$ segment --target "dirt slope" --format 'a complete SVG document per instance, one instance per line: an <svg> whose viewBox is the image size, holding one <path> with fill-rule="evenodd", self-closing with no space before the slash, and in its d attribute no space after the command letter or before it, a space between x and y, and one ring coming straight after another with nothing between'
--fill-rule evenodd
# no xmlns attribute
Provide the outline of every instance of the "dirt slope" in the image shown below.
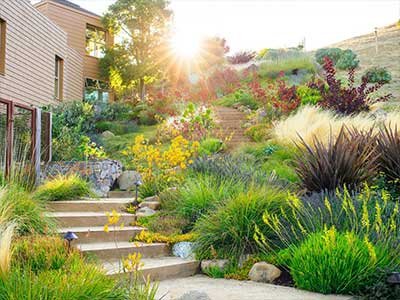
<svg viewBox="0 0 400 300"><path fill-rule="evenodd" d="M378 53L376 53L376 45L374 32L349 39L327 46L330 47L336 47L344 49L350 49L357 53L360 60L360 68L362 72L366 69L375 66L386 67L392 73L392 82L383 88L382 91L391 93L395 96L395 100L400 101L400 26L397 24L393 24L382 28L378 28Z"/></svg>

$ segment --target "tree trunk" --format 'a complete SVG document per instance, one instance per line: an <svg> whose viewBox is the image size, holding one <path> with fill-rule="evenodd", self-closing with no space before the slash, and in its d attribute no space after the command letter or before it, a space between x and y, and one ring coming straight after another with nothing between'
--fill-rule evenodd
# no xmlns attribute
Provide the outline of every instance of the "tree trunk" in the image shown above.
<svg viewBox="0 0 400 300"><path fill-rule="evenodd" d="M139 79L139 85L138 89L140 100L144 101L146 91L145 90L145 83L143 78Z"/></svg>

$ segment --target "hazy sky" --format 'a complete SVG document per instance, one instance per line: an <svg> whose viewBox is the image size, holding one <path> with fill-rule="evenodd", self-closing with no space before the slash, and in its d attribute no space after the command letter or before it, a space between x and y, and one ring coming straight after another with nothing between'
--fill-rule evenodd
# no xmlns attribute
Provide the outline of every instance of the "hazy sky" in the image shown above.
<svg viewBox="0 0 400 300"><path fill-rule="evenodd" d="M375 27L380 27L391 24L400 19L400 0L373 0L369 1L343 0L330 1L328 0L298 1L240 0L171 0L170 4L175 16L175 30L189 42L196 40L204 36L218 36L226 38L230 47L233 51L253 49L286 47L295 46L305 38L307 50L318 48L348 38L373 31ZM114 0L69 0L81 6L101 15Z"/></svg>

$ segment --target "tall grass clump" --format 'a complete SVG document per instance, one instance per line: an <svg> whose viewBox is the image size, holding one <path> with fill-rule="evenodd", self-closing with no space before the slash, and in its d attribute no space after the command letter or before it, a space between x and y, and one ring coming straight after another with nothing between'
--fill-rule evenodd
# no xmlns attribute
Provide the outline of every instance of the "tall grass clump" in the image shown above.
<svg viewBox="0 0 400 300"><path fill-rule="evenodd" d="M34 194L34 198L46 201L52 201L67 200L78 199L92 194L91 192L89 183L81 178L75 174L71 174L69 175L58 175L55 177L46 181L43 185L39 186Z"/></svg>
<svg viewBox="0 0 400 300"><path fill-rule="evenodd" d="M294 114L285 119L279 121L274 124L273 133L274 138L281 143L288 144L293 144L301 138L307 143L312 143L315 136L324 143L327 143L332 135L336 136L344 125L350 128L354 127L361 131L367 131L380 125L379 121L366 115L361 114L344 117L336 115L334 112L327 110L323 110L319 108L310 106L304 106Z"/></svg>
<svg viewBox="0 0 400 300"><path fill-rule="evenodd" d="M397 126L393 127L382 127L377 137L378 145L378 151L380 154L380 167L389 181L393 182L400 185L400 131L397 130Z"/></svg>
<svg viewBox="0 0 400 300"><path fill-rule="evenodd" d="M298 145L300 152L296 159L296 172L301 181L301 185L309 191L314 191L318 192L326 190L331 191L346 185L352 188L356 188L361 184L365 182L371 182L375 176L378 170L378 164L379 154L376 150L376 139L372 129L367 132L361 132L355 129L350 129L346 127L342 127L337 136L331 135L327 144L315 137L312 143L306 143L302 138Z"/></svg>
<svg viewBox="0 0 400 300"><path fill-rule="evenodd" d="M227 179L219 180L213 176L205 175L201 175L201 174L188 179L185 183L179 190L179 195L176 199L174 204L176 213L178 216L182 217L192 225L202 216L212 209L213 209L219 204L236 195L244 189L244 185L240 182Z"/></svg>
<svg viewBox="0 0 400 300"><path fill-rule="evenodd" d="M4 224L12 222L16 225L15 231L19 235L26 235L34 233L43 234L51 232L54 228L54 223L50 218L45 215L46 211L44 203L41 201L33 200L30 194L25 189L15 185L11 185L0 190L0 224Z"/></svg>
<svg viewBox="0 0 400 300"><path fill-rule="evenodd" d="M286 193L271 186L257 187L253 187L233 197L224 203L220 203L216 208L205 215L198 220L195 225L194 230L198 235L195 245L195 252L198 258L211 258L216 257L233 259L237 259L243 254L258 253L259 247L253 237L255 233L255 226L258 226L269 238L272 233L263 221L263 213L267 210L275 213L279 213L285 209L285 201Z"/></svg>
<svg viewBox="0 0 400 300"><path fill-rule="evenodd" d="M6 278L6 277L10 270L12 252L11 245L13 234L14 234L15 224L12 223L5 226L2 228L0 228L0 278Z"/></svg>
<svg viewBox="0 0 400 300"><path fill-rule="evenodd" d="M285 258L285 264L289 269L296 286L302 289L328 294L354 294L371 285L376 281L376 274L378 270L391 269L397 267L395 255L391 250L387 244L373 244L367 239L363 239L351 232L339 232L333 227L320 232L311 234L304 242L297 246L293 246L283 251Z"/></svg>
<svg viewBox="0 0 400 300"><path fill-rule="evenodd" d="M326 193L316 193L300 198L294 195L287 197L286 202L289 207L289 213L283 214L266 210L263 219L268 228L267 236L272 231L277 235L277 240L268 240L262 230L257 230L256 240L263 245L264 251L268 252L275 249L279 249L299 244L311 234L322 231L326 228L334 227L341 232L352 232L363 238L367 238L374 243L385 243L390 244L393 249L397 251L400 249L400 233L399 229L400 223L399 204L393 200L388 192L384 190L378 191L371 190L366 184L360 193L349 192L346 188L342 191Z"/></svg>

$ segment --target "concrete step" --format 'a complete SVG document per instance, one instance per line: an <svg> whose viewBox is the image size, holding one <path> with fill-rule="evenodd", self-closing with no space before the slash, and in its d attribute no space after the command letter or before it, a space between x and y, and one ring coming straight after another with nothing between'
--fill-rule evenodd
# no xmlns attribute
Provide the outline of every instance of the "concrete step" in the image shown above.
<svg viewBox="0 0 400 300"><path fill-rule="evenodd" d="M122 229L118 226L114 229L113 225L109 227L109 232L104 232L104 226L93 226L91 227L67 227L61 228L57 231L62 235L69 231L74 232L78 237L77 243L88 243L109 242L113 242L116 240L121 242L124 241L129 241L133 237L142 231L147 229L137 226L124 226Z"/></svg>
<svg viewBox="0 0 400 300"><path fill-rule="evenodd" d="M128 205L133 201L133 199L123 198L108 198L104 199L87 199L83 200L63 201L55 201L48 203L47 207L50 211L61 212L78 212L82 211L99 212L110 212L114 210L121 212L123 212Z"/></svg>
<svg viewBox="0 0 400 300"><path fill-rule="evenodd" d="M82 251L86 255L93 255L98 258L105 261L116 261L126 257L130 254L137 252L141 254L143 258L150 258L166 256L170 254L170 248L167 244L163 243L153 243L149 244L137 242L104 242L100 243L81 243L77 244L77 248Z"/></svg>
<svg viewBox="0 0 400 300"><path fill-rule="evenodd" d="M111 191L109 192L108 193L108 197L111 198L130 198L134 199L135 195L135 193L131 191Z"/></svg>
<svg viewBox="0 0 400 300"><path fill-rule="evenodd" d="M142 263L145 264L140 269L144 277L150 276L151 280L156 281L160 281L173 278L179 278L192 276L199 273L199 262L194 260L186 260L181 258L175 257L162 257L160 258L142 259ZM113 276L128 276L129 273L125 273L121 270L121 266L120 262L117 261L113 262L106 262L103 264L106 271L108 275Z"/></svg>
<svg viewBox="0 0 400 300"><path fill-rule="evenodd" d="M104 212L52 212L48 214L49 216L55 218L58 223L60 227L84 227L99 226L103 226L108 223L108 218ZM133 222L135 221L136 217L135 215L127 213L120 213L121 216L118 224L124 223L125 226L129 226Z"/></svg>

